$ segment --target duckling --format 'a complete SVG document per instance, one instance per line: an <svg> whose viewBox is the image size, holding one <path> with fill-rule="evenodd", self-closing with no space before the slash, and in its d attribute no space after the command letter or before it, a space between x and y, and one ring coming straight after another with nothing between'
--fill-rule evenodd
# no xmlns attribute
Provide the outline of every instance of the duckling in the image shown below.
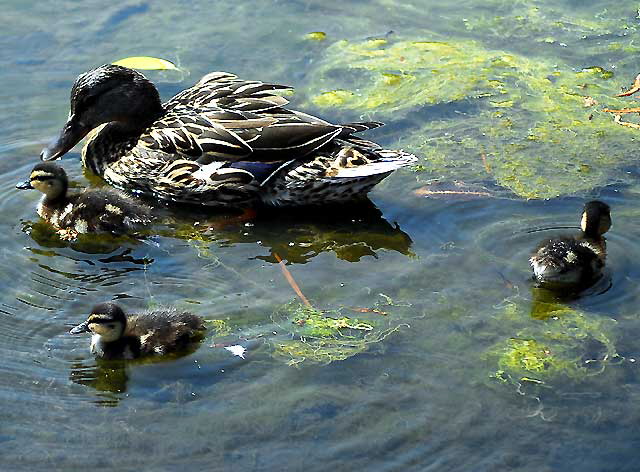
<svg viewBox="0 0 640 472"><path fill-rule="evenodd" d="M594 282L600 275L605 264L606 252L606 245L604 235L611 227L610 207L601 201L591 201L586 203L582 214L581 225L582 234L576 237L564 237L548 240L542 243L529 260L533 270L535 279L542 284L584 286Z"/></svg>
<svg viewBox="0 0 640 472"><path fill-rule="evenodd" d="M92 335L90 350L97 357L107 359L132 359L145 356L161 355L186 349L203 336L205 328L203 319L197 315L184 311L179 311L174 308L166 308L151 310L135 315L126 315L120 306L111 302L105 302L94 306L87 320L70 330L70 334L79 334L91 331Z"/></svg>
<svg viewBox="0 0 640 472"><path fill-rule="evenodd" d="M138 229L141 226L151 222L151 208L137 202L130 197L119 191L112 188L88 189L81 193L73 194L68 194L68 178L63 168L56 164L49 162L44 162L35 166L31 172L29 180L15 186L19 189L36 189L44 194L37 207L37 214L55 227L60 237L66 240L75 240L79 234L98 232L121 234Z"/></svg>

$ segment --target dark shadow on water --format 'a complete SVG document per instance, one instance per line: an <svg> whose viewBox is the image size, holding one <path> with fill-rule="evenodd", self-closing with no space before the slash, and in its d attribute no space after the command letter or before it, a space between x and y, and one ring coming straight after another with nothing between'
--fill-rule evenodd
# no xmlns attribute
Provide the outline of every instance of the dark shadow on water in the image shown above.
<svg viewBox="0 0 640 472"><path fill-rule="evenodd" d="M74 241L69 242L61 239L51 225L43 221L31 222L33 221L22 221L22 231L27 234L40 246L46 248L62 248L69 247L75 251L87 254L107 254L112 253L124 245L141 244L141 240L129 235L117 236L106 234L93 234L81 235Z"/></svg>
<svg viewBox="0 0 640 472"><path fill-rule="evenodd" d="M238 244L257 243L268 250L269 255L257 254L255 258L276 264L276 253L289 263L304 264L323 252L334 252L337 258L355 263L365 256L377 258L380 251L391 250L407 256L413 256L411 250L412 238L401 229L397 223L391 224L383 217L382 213L369 199L354 204L329 207L314 207L291 209L273 209L263 208L241 212L211 214L192 208L172 208L173 222L168 225L169 230L159 231L159 235L216 243L223 246Z"/></svg>
<svg viewBox="0 0 640 472"><path fill-rule="evenodd" d="M69 379L76 384L88 386L95 390L97 397L95 403L102 406L117 406L123 394L127 393L129 378L129 369L148 364L159 364L171 362L194 353L202 344L201 340L193 343L185 350L158 357L151 356L133 360L111 359L80 360L72 363Z"/></svg>
<svg viewBox="0 0 640 472"><path fill-rule="evenodd" d="M573 302L578 302L579 300L604 294L610 290L613 286L612 277L607 271L601 277L594 281L589 285L584 286L566 285L542 285L533 283L531 290L531 318L543 320L555 315L558 310Z"/></svg>
<svg viewBox="0 0 640 472"><path fill-rule="evenodd" d="M97 396L95 403L101 406L113 407L118 405L121 395L126 392L129 378L126 367L126 361L121 360L111 361L96 360L96 365L87 365L84 361L74 362L71 366L71 371L69 377L71 381L77 384L88 386L97 391Z"/></svg>

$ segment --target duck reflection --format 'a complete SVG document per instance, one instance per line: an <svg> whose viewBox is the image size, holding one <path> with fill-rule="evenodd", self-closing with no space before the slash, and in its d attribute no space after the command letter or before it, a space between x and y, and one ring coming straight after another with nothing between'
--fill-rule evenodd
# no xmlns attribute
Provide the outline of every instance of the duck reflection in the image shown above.
<svg viewBox="0 0 640 472"><path fill-rule="evenodd" d="M90 362L84 361L80 361L72 363L69 379L74 383L91 387L98 392L98 397L95 403L105 406L117 406L121 396L127 389L127 384L129 379L126 368L126 362L123 360L108 360L97 359Z"/></svg>
<svg viewBox="0 0 640 472"><path fill-rule="evenodd" d="M392 250L408 256L414 256L410 249L413 240L398 225L389 223L383 216L381 211L368 199L356 204L333 207L270 210L264 209L235 212L205 212L200 208L184 207L157 208L158 220L166 222L164 226L159 225L139 233L140 239L129 236L116 236L102 234L82 235L74 242L62 241L51 226L43 222L23 222L23 230L42 248L61 248L68 247L78 252L89 254L112 254L124 245L131 246L145 242L151 245L158 245L153 239L159 236L228 246L245 243L258 243L260 247L267 248L268 254L256 254L255 259L276 263L275 253L290 263L304 264L322 252L334 252L338 258L355 263L366 256L377 257L381 250ZM100 261L111 262L112 257Z"/></svg>
<svg viewBox="0 0 640 472"><path fill-rule="evenodd" d="M568 304L584 297L603 294L609 290L612 286L612 279L610 274L606 272L588 289L582 289L578 287L574 289L557 290L557 287L552 287L536 284L532 285L531 292L531 309L530 316L535 319L544 320L557 315L558 311L567 307Z"/></svg>
<svg viewBox="0 0 640 472"><path fill-rule="evenodd" d="M115 236L108 234L87 234L79 235L77 239L71 242L62 240L51 225L43 221L22 221L22 231L27 234L40 246L44 248L62 248L69 247L75 251L87 254L108 254L113 252L124 245L139 244L140 240L128 235L119 236Z"/></svg>
<svg viewBox="0 0 640 472"><path fill-rule="evenodd" d="M291 209L275 211L245 212L241 214L212 217L196 213L189 215L189 224L183 219L174 221L162 235L217 243L222 246L227 246L242 243L257 243L268 250L268 254L258 254L254 258L277 264L276 254L290 263L303 264L323 252L334 252L337 258L355 263L365 256L378 257L380 250L392 250L408 256L414 256L410 249L412 241L409 235L400 229L398 224L392 224L385 220L380 210L368 199L356 205L322 208Z"/></svg>
<svg viewBox="0 0 640 472"><path fill-rule="evenodd" d="M201 346L198 344L183 350L165 355L161 358L155 357L146 357L132 360L95 358L78 360L72 363L69 378L74 383L90 387L96 391L97 398L94 403L105 406L116 406L128 389L129 379L129 369L134 369L143 365L170 363L194 353ZM222 364L222 369L229 366Z"/></svg>

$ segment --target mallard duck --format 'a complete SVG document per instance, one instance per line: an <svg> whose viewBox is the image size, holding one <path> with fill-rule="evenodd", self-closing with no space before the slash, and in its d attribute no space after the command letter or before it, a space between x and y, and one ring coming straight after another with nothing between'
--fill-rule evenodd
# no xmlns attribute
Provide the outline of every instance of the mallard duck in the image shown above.
<svg viewBox="0 0 640 472"><path fill-rule="evenodd" d="M285 206L327 204L348 201L365 195L378 183L398 168L416 162L416 157L403 151L387 150L372 142L354 137L356 133L381 126L378 121L335 125L305 113L283 108L289 101L274 92L292 89L288 86L239 79L233 73L210 72L192 87L181 92L163 104L154 85L137 71L116 65L104 65L80 75L71 89L69 118L57 139L40 153L43 160L56 160L89 134L82 152L83 165L115 187L151 195L166 201L228 207L250 206L260 202L270 205Z"/></svg>
<svg viewBox="0 0 640 472"><path fill-rule="evenodd" d="M535 279L542 284L577 285L587 285L596 280L600 275L605 263L606 253L606 244L603 234L607 232L611 226L610 207L601 201L591 201L585 204L581 221L581 234L576 237L565 237L544 241L530 258L530 263L533 269Z"/></svg>
<svg viewBox="0 0 640 472"><path fill-rule="evenodd" d="M108 359L130 359L153 355L161 355L186 349L191 344L196 342L203 336L205 329L203 319L196 315L185 311L179 311L174 308L166 308L146 311L136 315L126 315L120 306L114 303L108 302L94 306L87 320L70 330L70 334L78 334L88 332L93 333L90 350L97 357Z"/></svg>
<svg viewBox="0 0 640 472"><path fill-rule="evenodd" d="M80 234L98 232L106 232L116 234L121 234L135 230L151 221L150 208L137 202L120 191L108 188L94 189L88 189L81 193L68 194L68 179L65 170L55 163L45 162L35 166L31 172L29 180L17 185L17 189L36 189L44 194L37 207L37 214L54 226L62 239L73 240Z"/></svg>

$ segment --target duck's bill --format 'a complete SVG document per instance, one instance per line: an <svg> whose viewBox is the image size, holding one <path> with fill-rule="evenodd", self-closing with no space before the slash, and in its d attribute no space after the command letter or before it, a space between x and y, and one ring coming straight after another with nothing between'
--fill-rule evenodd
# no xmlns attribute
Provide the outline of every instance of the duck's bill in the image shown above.
<svg viewBox="0 0 640 472"><path fill-rule="evenodd" d="M77 121L73 114L66 123L57 139L53 141L50 145L43 149L40 156L43 161L48 161L58 159L70 150L81 140L85 137L90 130Z"/></svg>
<svg viewBox="0 0 640 472"><path fill-rule="evenodd" d="M80 334L82 333L89 332L88 322L86 321L73 328L68 332L71 334Z"/></svg>
<svg viewBox="0 0 640 472"><path fill-rule="evenodd" d="M16 188L22 190L30 189L34 189L34 188L31 184L30 180L29 180L16 184Z"/></svg>

